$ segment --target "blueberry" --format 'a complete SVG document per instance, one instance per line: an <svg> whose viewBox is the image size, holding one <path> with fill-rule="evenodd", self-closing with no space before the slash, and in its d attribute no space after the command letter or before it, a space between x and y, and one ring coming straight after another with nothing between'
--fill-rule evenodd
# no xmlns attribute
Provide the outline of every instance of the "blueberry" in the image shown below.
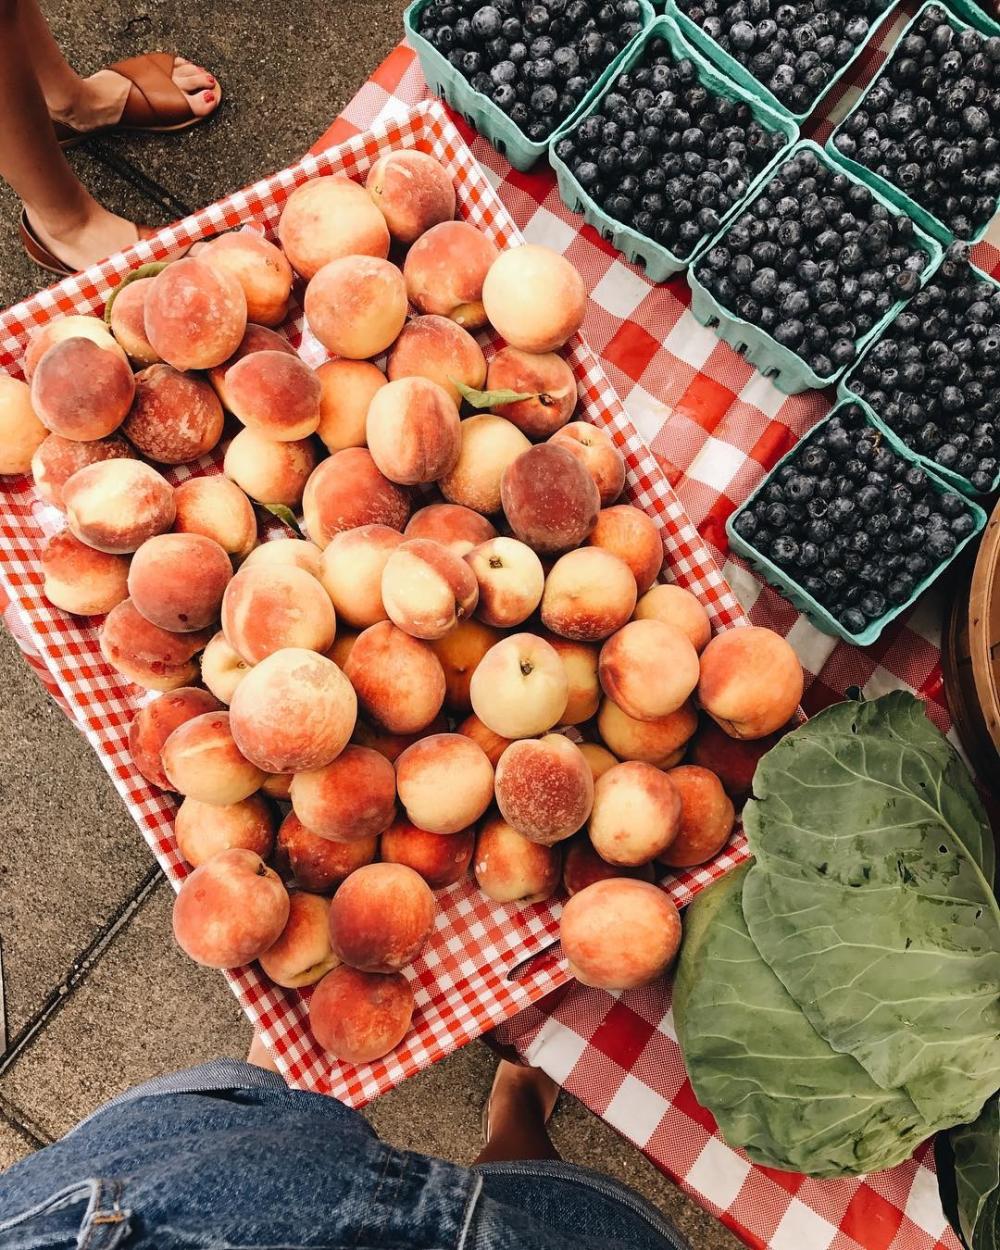
<svg viewBox="0 0 1000 1250"><path fill-rule="evenodd" d="M840 617L841 623L848 632L854 635L861 634L865 629L867 625L867 619L863 612L857 608L853 607L849 607L844 610Z"/></svg>
<svg viewBox="0 0 1000 1250"><path fill-rule="evenodd" d="M941 563L951 558L956 546L956 542L952 533L946 529L936 529L927 535L926 550L929 557L936 563Z"/></svg>

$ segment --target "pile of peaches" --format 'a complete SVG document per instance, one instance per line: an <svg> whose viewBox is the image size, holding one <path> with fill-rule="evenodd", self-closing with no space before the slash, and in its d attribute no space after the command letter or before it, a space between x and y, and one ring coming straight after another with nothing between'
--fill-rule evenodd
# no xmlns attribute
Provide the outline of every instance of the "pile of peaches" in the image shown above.
<svg viewBox="0 0 1000 1250"><path fill-rule="evenodd" d="M560 351L582 323L587 295L580 275L562 256L535 245L503 250L456 213L451 177L430 155L404 150L381 158L363 186L341 176L315 179L289 196L274 244L252 233L227 234L117 292L107 322L72 316L45 325L27 348L29 383L0 379L0 471L33 473L37 493L66 517L42 554L45 595L68 613L101 614L101 654L122 677L160 696L142 706L129 730L133 761L146 780L183 797L176 818L177 847L193 869L176 898L173 927L178 944L201 965L229 969L255 960L279 986L314 986L309 1013L318 1044L346 1062L372 1061L395 1048L410 1028L414 996L403 969L418 957L435 927L435 892L473 873L482 892L500 904L545 900L566 886L561 946L580 981L618 990L659 977L677 952L681 924L670 898L652 883L656 864L686 868L712 859L727 842L752 763L794 712L803 688L800 664L783 638L759 628L712 635L705 608L685 589L657 582L664 557L658 526L640 509L620 502L626 465L609 436L574 417L578 387ZM298 274L309 328L332 358L313 371L278 333ZM187 476L175 487L160 470L211 454L223 437L227 411L239 424L218 475ZM259 542L254 504L297 510L306 535ZM507 344L488 361L473 333L490 326Z"/></svg>

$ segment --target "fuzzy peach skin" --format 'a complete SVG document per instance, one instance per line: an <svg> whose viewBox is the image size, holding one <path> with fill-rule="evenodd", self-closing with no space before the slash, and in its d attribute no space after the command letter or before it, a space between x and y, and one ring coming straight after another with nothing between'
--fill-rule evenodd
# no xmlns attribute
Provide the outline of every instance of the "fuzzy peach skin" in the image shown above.
<svg viewBox="0 0 1000 1250"><path fill-rule="evenodd" d="M261 785L261 793L271 798L286 802L290 802L290 786L293 774L286 773L266 774Z"/></svg>
<svg viewBox="0 0 1000 1250"><path fill-rule="evenodd" d="M0 375L0 475L23 474L31 470L36 453L49 436L49 432L36 415L32 405L30 388L24 382L6 375Z"/></svg>
<svg viewBox="0 0 1000 1250"><path fill-rule="evenodd" d="M316 447L310 439L291 442L277 442L265 438L254 431L244 427L231 441L225 455L223 472L252 499L263 504L282 504L294 509L301 503L306 485L319 460Z"/></svg>
<svg viewBox="0 0 1000 1250"><path fill-rule="evenodd" d="M708 770L695 765L685 765L668 771L667 775L680 795L682 811L679 830L674 840L658 858L669 867L691 867L709 861L726 845L733 830L735 815L733 802L726 793L719 778Z"/></svg>
<svg viewBox="0 0 1000 1250"><path fill-rule="evenodd" d="M296 352L286 338L265 326L249 323L236 351L221 364L207 371L208 378L224 407L230 411L230 404L227 386L227 380L230 369L247 356L256 352L269 351L278 351L295 357Z"/></svg>
<svg viewBox="0 0 1000 1250"><path fill-rule="evenodd" d="M485 725L495 733L513 740L542 734L560 722L566 708L569 689L565 668L558 654L549 643L531 633L517 633L504 638L491 649L476 668L470 684L470 698L474 712Z"/></svg>
<svg viewBox="0 0 1000 1250"><path fill-rule="evenodd" d="M266 773L296 772L323 767L337 757L349 741L357 718L357 699L350 683L335 663L311 651L289 647L265 658L244 677L233 695L230 711L232 733L242 753Z"/></svg>
<svg viewBox="0 0 1000 1250"><path fill-rule="evenodd" d="M711 640L701 655L701 673L697 694L699 704L731 737L746 739L761 738L782 728L795 713L803 693L803 671L797 656L785 638L766 628L750 627L724 631Z"/></svg>
<svg viewBox="0 0 1000 1250"><path fill-rule="evenodd" d="M248 321L269 327L280 325L286 318L293 277L291 265L279 248L259 235L246 231L225 233L210 241L200 258L216 269L225 270L239 282L246 299Z"/></svg>
<svg viewBox="0 0 1000 1250"><path fill-rule="evenodd" d="M602 508L614 503L623 490L625 481L625 463L624 458L605 431L585 421L576 421L564 426L549 438L550 443L563 447L576 457L591 475L598 489Z"/></svg>
<svg viewBox="0 0 1000 1250"><path fill-rule="evenodd" d="M256 565L241 568L226 587L221 606L222 630L231 647L249 663L256 664L283 648L298 648L324 653L332 645L336 632L336 614L328 594L316 578L298 568L278 565L270 567Z"/></svg>
<svg viewBox="0 0 1000 1250"><path fill-rule="evenodd" d="M35 450L30 465L35 489L40 498L60 509L64 509L63 487L76 471L91 464L110 459L134 458L134 450L119 434L111 435L103 439L86 442L71 440L55 434L47 434ZM0 377L0 392L4 386L5 380L14 381Z"/></svg>
<svg viewBox="0 0 1000 1250"><path fill-rule="evenodd" d="M358 636L358 632L345 628L338 623L338 631L334 643L324 654L343 670L351 651Z"/></svg>
<svg viewBox="0 0 1000 1250"><path fill-rule="evenodd" d="M405 324L408 310L406 290L401 272L390 262L372 257L351 255L325 265L310 281L305 293L304 308L309 326L315 336L329 352L344 358L362 360L376 356L387 350L400 334Z"/></svg>
<svg viewBox="0 0 1000 1250"><path fill-rule="evenodd" d="M481 330L488 322L482 301L483 285L487 273L499 255L496 245L475 227L465 221L447 221L432 227L415 242L408 252L403 271L409 300L420 313L445 316L469 331Z"/></svg>
<svg viewBox="0 0 1000 1250"><path fill-rule="evenodd" d="M634 577L623 561L599 548L579 548L560 557L549 571L541 602L541 618L546 627L554 633L573 641L592 642L608 638L628 622L636 604L636 589Z"/></svg>
<svg viewBox="0 0 1000 1250"><path fill-rule="evenodd" d="M199 676L197 654L205 647L211 636L211 630L180 634L167 631L150 623L139 613L130 599L126 599L108 613L100 630L99 643L102 655L108 664L127 680L147 689L161 691L172 691L191 684Z"/></svg>
<svg viewBox="0 0 1000 1250"><path fill-rule="evenodd" d="M581 327L586 310L586 290L582 277L573 265L557 252L543 246L528 244L503 251L484 280L482 298L488 320L510 346L532 353L552 352L562 347Z"/></svg>
<svg viewBox="0 0 1000 1250"><path fill-rule="evenodd" d="M249 554L257 542L257 523L253 508L244 492L226 477L218 475L186 479L175 488L175 533L197 535L213 540L230 556L240 561Z"/></svg>
<svg viewBox="0 0 1000 1250"><path fill-rule="evenodd" d="M449 393L435 382L423 377L405 377L390 382L376 393L369 406L366 423L367 444L376 466L389 480L405 486L431 482L448 474L457 462L461 445L461 432L458 408Z"/></svg>
<svg viewBox="0 0 1000 1250"><path fill-rule="evenodd" d="M679 833L682 809L680 793L667 774L651 764L638 761L629 761L616 765L603 774L594 787L593 809L590 817L589 834L595 850L608 863L625 865L640 865L662 856Z"/></svg>
<svg viewBox="0 0 1000 1250"><path fill-rule="evenodd" d="M552 897L558 889L561 876L561 853L560 848L532 841L522 835L500 816L493 814L483 821L477 837L473 859L473 871L480 890L491 900L500 903L537 903Z"/></svg>
<svg viewBox="0 0 1000 1250"><path fill-rule="evenodd" d="M239 347L247 327L247 301L242 287L235 277L211 266L201 259L186 257L170 264L154 277L145 301L144 324L147 340L163 361L179 370L210 369L225 362Z"/></svg>
<svg viewBox="0 0 1000 1250"><path fill-rule="evenodd" d="M274 809L265 797L255 794L235 803L224 806L204 803L188 796L179 806L175 820L174 830L179 850L186 861L194 867L206 862L221 851L238 847L255 853L265 859L269 857L273 849L276 824Z"/></svg>
<svg viewBox="0 0 1000 1250"><path fill-rule="evenodd" d="M164 743L177 727L194 717L222 709L220 702L208 692L194 687L183 687L162 695L141 707L136 714L129 728L129 749L133 763L146 780L164 791L172 788L164 770L161 757Z"/></svg>
<svg viewBox="0 0 1000 1250"><path fill-rule="evenodd" d="M26 379L30 383L40 360L50 347L69 338L87 338L103 349L125 360L125 351L115 340L103 319L88 315L73 314L55 318L37 330L30 338L24 355L23 366Z"/></svg>
<svg viewBox="0 0 1000 1250"><path fill-rule="evenodd" d="M87 338L69 338L55 344L40 359L34 371L30 388L30 407L38 421L49 431L77 441L87 441L105 437L119 428L129 412L135 392L135 381L123 354L107 351Z"/></svg>
<svg viewBox="0 0 1000 1250"><path fill-rule="evenodd" d="M574 895L564 907L560 923L561 944L572 973L581 984L609 990L627 990L649 984L662 975L676 956L682 937L681 920L675 905L666 893L646 881L615 878L593 883Z"/></svg>
<svg viewBox="0 0 1000 1250"><path fill-rule="evenodd" d="M440 639L474 611L478 600L478 583L469 565L447 547L428 539L410 539L403 542L390 554L382 572L381 595L386 613L396 626L415 637L427 640Z"/></svg>
<svg viewBox="0 0 1000 1250"><path fill-rule="evenodd" d="M439 480L439 487L446 500L484 514L498 513L501 507L501 486L505 473L530 446L526 437L514 426L500 417L490 414L478 414L461 422L460 447L458 457L452 469Z"/></svg>
<svg viewBox="0 0 1000 1250"><path fill-rule="evenodd" d="M149 538L170 529L175 519L176 509L173 487L151 467L137 460L113 459L96 462L79 469L64 485L63 494L69 528L79 540L96 549L114 554L127 554L135 551Z"/></svg>
<svg viewBox="0 0 1000 1250"><path fill-rule="evenodd" d="M316 544L304 539L284 539L278 538L263 542L251 552L241 567L241 571L250 568L280 568L295 567L319 579L321 574L322 551Z"/></svg>
<svg viewBox="0 0 1000 1250"><path fill-rule="evenodd" d="M336 533L321 555L319 577L335 607L338 620L360 630L388 618L383 604L381 587L383 571L390 556L403 541L403 536L396 530L384 525L372 524Z"/></svg>
<svg viewBox="0 0 1000 1250"><path fill-rule="evenodd" d="M173 914L173 932L178 945L195 963L214 968L233 968L242 966L257 958L276 942L287 922L289 911L288 893L277 874L264 863L260 856L248 850L235 848L223 851L193 871L184 881L174 901Z"/></svg>
<svg viewBox="0 0 1000 1250"><path fill-rule="evenodd" d="M687 636L674 626L650 619L628 622L604 643L600 653L599 678L604 693L632 718L640 720L657 720L675 711L690 698L699 680L699 662L697 653Z"/></svg>
<svg viewBox="0 0 1000 1250"><path fill-rule="evenodd" d="M458 382L473 389L482 389L487 373L486 360L481 348L470 333L445 316L417 316L408 321L390 352L387 363L387 376L393 381L408 377L422 377L434 382L447 392L456 405L462 404L462 395Z"/></svg>
<svg viewBox="0 0 1000 1250"><path fill-rule="evenodd" d="M413 962L420 954L431 934L437 909L433 894L424 880L412 869L400 864L377 863L358 868L338 888L330 907L329 928L333 950L346 965L370 973L392 973Z"/></svg>
<svg viewBox="0 0 1000 1250"><path fill-rule="evenodd" d="M737 803L750 795L756 768L760 760L781 738L785 730L793 728L792 723L781 730L759 739L747 740L734 739L707 715L702 721L692 741L689 757L690 763L708 770L717 775L725 790Z"/></svg>
<svg viewBox="0 0 1000 1250"><path fill-rule="evenodd" d="M311 180L298 188L289 196L278 224L278 238L285 255L299 274L310 280L324 265L339 258L357 255L386 258L390 244L389 231L383 216L372 202L364 188L346 176L329 176Z"/></svg>
<svg viewBox="0 0 1000 1250"><path fill-rule="evenodd" d="M500 758L512 740L495 733L490 729L473 713L466 717L456 728L456 732L470 738L482 748L494 769Z"/></svg>
<svg viewBox="0 0 1000 1250"><path fill-rule="evenodd" d="M145 369L135 377L135 397L121 431L145 457L158 463L175 465L186 463L208 453L218 444L223 431L224 417L222 406L213 388L201 377L180 372L161 362Z"/></svg>
<svg viewBox="0 0 1000 1250"><path fill-rule="evenodd" d="M291 785L291 799L293 810L308 830L320 836L342 842L365 841L383 832L395 817L396 786L393 766L385 757L369 748L348 744L337 758L322 768L295 773Z"/></svg>
<svg viewBox="0 0 1000 1250"><path fill-rule="evenodd" d="M628 566L635 579L638 593L643 594L652 586L662 567L664 556L661 536L656 523L642 510L631 505L623 504L602 509L587 540L590 545L616 556Z"/></svg>
<svg viewBox="0 0 1000 1250"><path fill-rule="evenodd" d="M359 705L366 715L392 734L412 734L426 728L440 712L446 691L445 676L440 662L430 645L397 628L390 620L369 627L360 634L343 669L357 693Z"/></svg>
<svg viewBox="0 0 1000 1250"><path fill-rule="evenodd" d="M454 715L464 715L471 710L470 688L472 676L484 656L502 637L500 632L474 619L463 619L443 637L430 642L445 672L446 686L445 704Z"/></svg>
<svg viewBox="0 0 1000 1250"><path fill-rule="evenodd" d="M508 537L495 537L473 548L465 557L478 582L479 596L476 614L483 623L499 628L510 628L524 622L539 605L544 587L545 575L540 559L527 545Z"/></svg>
<svg viewBox="0 0 1000 1250"><path fill-rule="evenodd" d="M568 696L566 708L559 722L564 725L580 725L596 716L601 697L601 690L598 675L599 650L592 644L568 640L553 634L547 634L546 639L559 655L565 669L568 683Z"/></svg>
<svg viewBox="0 0 1000 1250"><path fill-rule="evenodd" d="M378 841L375 837L351 842L337 842L317 835L305 827L294 812L289 812L279 828L274 858L275 866L283 876L289 877L304 889L320 893L332 892L338 884L358 868L374 861L378 848Z"/></svg>
<svg viewBox="0 0 1000 1250"><path fill-rule="evenodd" d="M366 182L367 192L384 217L393 240L404 245L411 244L431 228L455 217L456 195L451 176L442 164L431 155L414 149L386 153L371 166Z"/></svg>
<svg viewBox="0 0 1000 1250"><path fill-rule="evenodd" d="M221 630L210 639L201 655L201 677L206 687L222 703L226 705L230 703L238 685L252 667L230 646Z"/></svg>
<svg viewBox="0 0 1000 1250"><path fill-rule="evenodd" d="M231 411L243 424L265 438L280 442L295 442L307 438L317 430L320 420L321 385L314 371L298 357L279 351L259 351L246 356L228 370L225 383L228 403Z"/></svg>
<svg viewBox="0 0 1000 1250"><path fill-rule="evenodd" d="M595 526L600 506L598 490L586 468L564 448L546 442L528 449L504 470L501 481L501 500L504 512L515 536L539 553L552 554L568 551L584 542Z"/></svg>
<svg viewBox="0 0 1000 1250"><path fill-rule="evenodd" d="M334 1058L347 1063L358 1064L373 1062L395 1050L409 1031L414 1007L413 992L403 974L387 976L367 974L342 965L331 972L319 982L309 1001L310 1028L319 1046Z"/></svg>
<svg viewBox="0 0 1000 1250"><path fill-rule="evenodd" d="M425 736L448 731L448 718L439 712L429 723L418 732L402 734L392 733L383 728L359 719L352 740L357 745L368 747L377 752L394 764L399 755L416 741Z"/></svg>
<svg viewBox="0 0 1000 1250"><path fill-rule="evenodd" d="M320 408L320 421L316 433L331 453L349 447L364 447L366 439L366 421L368 409L376 393L387 384L387 379L380 369L370 362L338 359L326 362L315 371L321 387Z"/></svg>
<svg viewBox="0 0 1000 1250"><path fill-rule="evenodd" d="M262 772L241 753L231 733L229 712L217 711L202 714L184 722L170 734L163 746L162 755L163 768L173 790L204 803L223 806L239 802L257 791L263 779Z"/></svg>
<svg viewBox="0 0 1000 1250"><path fill-rule="evenodd" d="M142 278L129 283L120 289L115 297L111 312L110 328L115 339L134 363L144 367L159 362L160 358L147 339L144 324L146 298L152 286L152 278Z"/></svg>
<svg viewBox="0 0 1000 1250"><path fill-rule="evenodd" d="M591 769L592 775L595 782L606 772L620 761L607 748L592 742L580 742L579 748Z"/></svg>
<svg viewBox="0 0 1000 1250"><path fill-rule="evenodd" d="M529 398L494 407L496 413L513 423L532 440L547 439L570 420L578 402L578 389L575 376L569 364L555 353L533 354L511 347L504 347L489 362L485 389L490 391L507 390Z"/></svg>
<svg viewBox="0 0 1000 1250"><path fill-rule="evenodd" d="M693 593L673 584L655 584L639 598L633 616L633 620L659 620L680 630L687 636L698 653L704 650L712 635L711 624L706 610Z"/></svg>
<svg viewBox="0 0 1000 1250"><path fill-rule="evenodd" d="M439 835L419 828L407 820L399 818L381 835L380 854L383 862L401 864L415 870L433 890L445 888L465 878L471 862L475 845L475 829L471 827L451 835Z"/></svg>
<svg viewBox="0 0 1000 1250"><path fill-rule="evenodd" d="M411 500L408 491L388 479L380 471L366 448L349 448L336 453L320 463L307 482L302 500L306 528L311 539L321 547L325 547L337 533L369 524L381 524L402 531L410 515Z"/></svg>
<svg viewBox="0 0 1000 1250"><path fill-rule="evenodd" d="M594 782L590 767L577 745L561 734L549 734L539 739L528 739L512 743L502 755L496 768L495 791L497 804L503 817L518 833L532 841L548 845L564 840L579 830L589 817L594 798Z"/></svg>
<svg viewBox="0 0 1000 1250"><path fill-rule="evenodd" d="M151 537L138 549L132 559L128 575L128 590L135 608L150 622L164 629L179 633L203 630L218 620L223 594L233 574L230 558L219 544L200 535L171 533Z"/></svg>
<svg viewBox="0 0 1000 1250"><path fill-rule="evenodd" d="M259 964L264 973L276 984L286 988L299 988L315 984L341 963L330 946L329 927L330 901L319 894L298 890L289 892L289 914L284 929L275 943L259 956Z"/></svg>
<svg viewBox="0 0 1000 1250"><path fill-rule="evenodd" d="M605 745L621 760L637 760L653 764L661 768L674 766L679 763L687 743L697 730L698 716L691 702L687 702L674 712L658 720L640 721L630 717L611 700L606 698L601 702L597 719L598 730Z"/></svg>
<svg viewBox="0 0 1000 1250"><path fill-rule="evenodd" d="M571 897L595 882L615 878L626 877L650 882L654 881L654 870L652 864L633 866L612 865L601 859L587 836L582 834L570 841L565 848L563 864L563 884L567 894Z"/></svg>
<svg viewBox="0 0 1000 1250"><path fill-rule="evenodd" d="M464 557L476 546L496 536L496 530L486 517L465 506L449 503L434 503L414 511L403 532L407 538L424 538L436 541L450 548L458 555Z"/></svg>
<svg viewBox="0 0 1000 1250"><path fill-rule="evenodd" d="M56 607L76 615L94 615L108 612L128 597L129 559L125 557L97 551L80 542L67 529L52 536L46 543L40 555L43 577L43 593L48 601Z"/></svg>
<svg viewBox="0 0 1000 1250"><path fill-rule="evenodd" d="M429 832L445 835L456 833L475 823L493 799L494 770L483 750L469 738L459 734L441 733L423 738L406 749L396 761L396 784L400 800L410 821Z"/></svg>

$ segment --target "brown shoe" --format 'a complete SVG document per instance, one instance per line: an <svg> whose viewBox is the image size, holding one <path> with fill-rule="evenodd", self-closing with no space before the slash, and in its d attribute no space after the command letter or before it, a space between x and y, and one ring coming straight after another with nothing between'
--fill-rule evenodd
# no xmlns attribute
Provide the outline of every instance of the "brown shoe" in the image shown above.
<svg viewBox="0 0 1000 1250"><path fill-rule="evenodd" d="M27 216L26 210L22 208L19 223L21 241L25 251L32 261L45 270L61 277L70 276L78 272L57 256L42 242L35 232ZM152 238L158 233L158 228L141 225L137 225L137 241Z"/></svg>

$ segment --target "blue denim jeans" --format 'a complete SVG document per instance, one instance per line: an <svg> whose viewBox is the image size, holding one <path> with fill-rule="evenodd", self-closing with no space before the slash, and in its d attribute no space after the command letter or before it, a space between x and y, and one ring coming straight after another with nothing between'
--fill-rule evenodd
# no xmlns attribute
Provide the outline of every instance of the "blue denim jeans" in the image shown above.
<svg viewBox="0 0 1000 1250"><path fill-rule="evenodd" d="M331 1098L289 1090L278 1076L241 1062L223 1060L141 1085L111 1102L56 1143L0 1174L0 1250L295 1250L302 1247L353 1250L684 1250L686 1243L650 1205L629 1189L599 1174L567 1164L531 1161L466 1168L384 1145L360 1115Z"/></svg>

